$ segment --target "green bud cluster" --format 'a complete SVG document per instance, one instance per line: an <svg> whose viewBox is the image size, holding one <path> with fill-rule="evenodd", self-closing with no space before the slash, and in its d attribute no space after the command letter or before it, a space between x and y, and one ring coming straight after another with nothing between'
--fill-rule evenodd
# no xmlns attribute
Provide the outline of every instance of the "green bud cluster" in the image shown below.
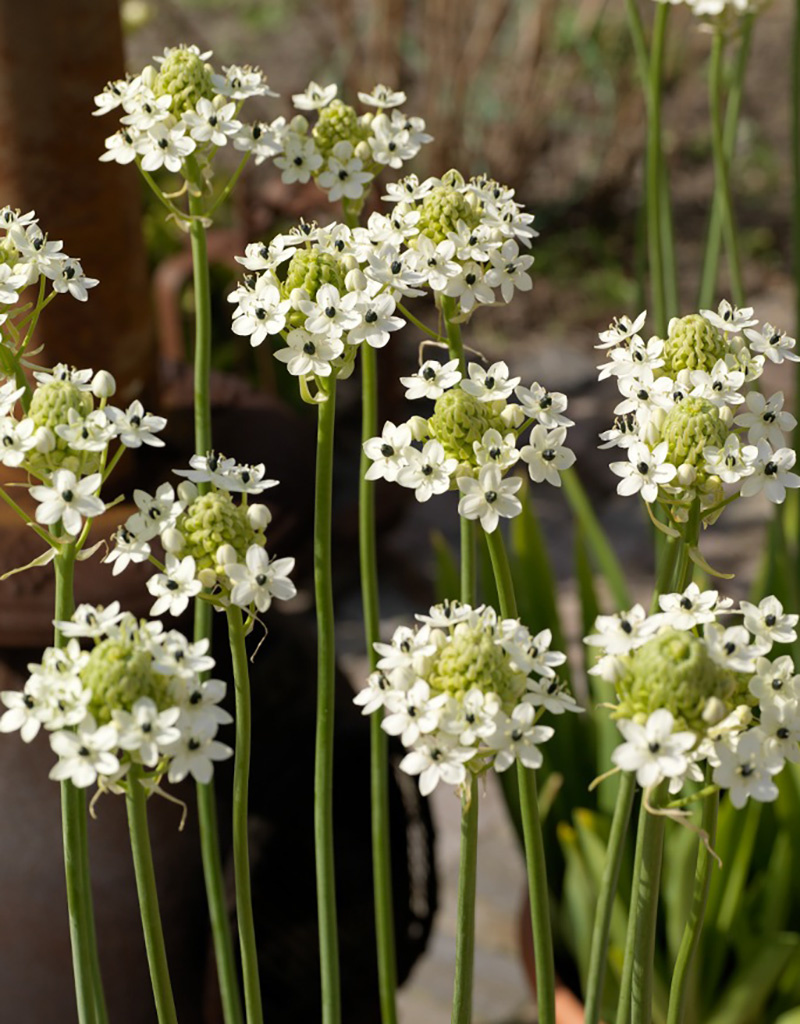
<svg viewBox="0 0 800 1024"><path fill-rule="evenodd" d="M94 472L99 468L100 454L91 452L80 452L73 450L65 440L57 435L55 427L69 424L69 412L74 409L83 419L93 410L94 402L90 392L81 390L71 381L56 380L39 385L33 393L28 415L34 422L37 428L46 427L52 432L55 443L54 450L44 455L34 450L27 454L27 463L35 473L42 473L61 468L86 474Z"/></svg>
<svg viewBox="0 0 800 1024"><path fill-rule="evenodd" d="M665 707L676 719L676 728L704 732L706 727L702 714L710 698L718 698L728 705L736 687L736 675L712 660L702 640L690 632L667 629L630 654L625 670L616 683L618 702L612 717L644 721L652 712Z"/></svg>
<svg viewBox="0 0 800 1024"><path fill-rule="evenodd" d="M214 91L211 79L211 68L200 59L198 55L183 47L173 49L164 60L158 73L153 90L156 96L168 94L173 97L171 112L177 117L188 111L194 110L200 98L213 99Z"/></svg>
<svg viewBox="0 0 800 1024"><path fill-rule="evenodd" d="M480 213L464 194L453 184L444 184L435 187L423 198L418 209L420 216L418 224L419 234L428 238L436 244L447 239L448 233L457 231L458 221L462 220L471 228L476 228L480 221ZM454 177L459 172L449 171L444 180L456 181ZM462 185L464 180L458 175Z"/></svg>
<svg viewBox="0 0 800 1024"><path fill-rule="evenodd" d="M492 631L460 624L454 631L450 640L440 650L426 676L433 693L446 692L460 699L469 689L478 688L486 693L492 692L499 696L508 714L518 702L526 690L526 676L513 667L505 651L495 642Z"/></svg>
<svg viewBox="0 0 800 1024"><path fill-rule="evenodd" d="M728 348L723 334L700 314L692 314L681 318L675 318L670 322L668 336L665 340L663 355L665 363L662 372L674 378L682 369L697 370L709 372L720 358L724 358Z"/></svg>
<svg viewBox="0 0 800 1024"><path fill-rule="evenodd" d="M366 141L370 135L369 126L361 122L355 109L338 99L334 99L331 103L320 111L318 120L312 131L314 141L321 155L327 160L337 143L347 140L355 148L359 142Z"/></svg>
<svg viewBox="0 0 800 1024"><path fill-rule="evenodd" d="M81 673L82 681L92 694L88 709L100 725L110 721L114 710L130 711L137 700L143 697L150 697L162 711L170 705L165 678L154 671L150 653L135 639L126 640L107 638L96 645Z"/></svg>
<svg viewBox="0 0 800 1024"><path fill-rule="evenodd" d="M491 403L483 402L468 394L458 386L444 392L436 401L433 416L427 421L431 436L441 443L447 456L473 465L475 459L473 442L481 441L486 431L493 428L504 434L507 430L496 409L497 404L501 407L506 403Z"/></svg>
<svg viewBox="0 0 800 1024"><path fill-rule="evenodd" d="M661 430L661 440L668 442L668 461L677 466L687 463L696 468L700 480L704 479L703 450L708 446L723 447L728 434L728 429L722 420L718 408L711 402L701 397L687 397L673 407L666 416Z"/></svg>
<svg viewBox="0 0 800 1024"><path fill-rule="evenodd" d="M267 543L264 533L253 528L248 518L245 506L235 503L229 492L213 490L195 498L177 520L176 527L185 540L186 546L181 551L181 557L191 555L195 559L197 570L208 569L218 571L219 567L216 558L219 547L228 543L236 550L239 561L244 562L248 548L255 544L263 546Z"/></svg>
<svg viewBox="0 0 800 1024"><path fill-rule="evenodd" d="M306 291L309 297L313 302L319 288L324 284L334 285L342 295L345 290L345 280L346 270L341 260L333 254L321 252L315 247L297 249L288 264L287 275L283 285L283 293L287 299L294 289L300 288ZM289 312L288 321L291 327L299 327L305 323L305 315L295 309Z"/></svg>

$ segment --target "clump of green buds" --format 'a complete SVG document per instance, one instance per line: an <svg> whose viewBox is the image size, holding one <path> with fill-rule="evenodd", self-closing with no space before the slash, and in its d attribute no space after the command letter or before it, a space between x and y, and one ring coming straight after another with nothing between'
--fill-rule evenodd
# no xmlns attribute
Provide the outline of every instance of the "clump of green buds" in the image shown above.
<svg viewBox="0 0 800 1024"><path fill-rule="evenodd" d="M461 463L474 463L474 443L481 441L488 430L493 429L503 433L508 429L500 415L506 403L502 401L491 403L484 402L469 394L457 386L444 392L435 402L434 413L427 422L430 435L441 443L447 457L455 458Z"/></svg>
<svg viewBox="0 0 800 1024"><path fill-rule="evenodd" d="M167 689L165 677L154 672L152 655L136 635L120 636L104 638L93 649L81 673L81 680L92 693L88 709L98 723L103 724L110 721L114 710L131 711L136 701L143 697L152 699L161 711L172 703Z"/></svg>
<svg viewBox="0 0 800 1024"><path fill-rule="evenodd" d="M692 314L679 318L673 318L669 324L667 337L664 341L663 357L664 361L663 373L675 378L681 370L701 370L710 371L719 359L723 359L729 348L721 331L700 314Z"/></svg>
<svg viewBox="0 0 800 1024"><path fill-rule="evenodd" d="M679 468L685 464L694 468L696 484L701 485L707 477L703 452L708 446L723 447L730 429L723 420L718 407L705 398L690 396L675 404L665 417L661 432L661 440L666 442L668 447L667 461Z"/></svg>
<svg viewBox="0 0 800 1024"><path fill-rule="evenodd" d="M224 574L225 563L233 561L244 561L249 548L254 545L265 547L266 539L263 527L259 528L258 510L261 506L248 506L235 502L229 491L214 489L205 494L197 494L178 517L174 529L164 540L169 550L182 556L191 555L195 560L199 578L215 579ZM182 494L189 494L192 488L184 484L180 489ZM234 558L227 548L233 548Z"/></svg>
<svg viewBox="0 0 800 1024"><path fill-rule="evenodd" d="M471 229L477 227L481 219L480 211L470 195L464 192L464 179L457 170L450 170L442 177L442 184L436 186L424 196L418 208L419 215L418 228L420 235L428 238L436 244L446 240L450 234L456 232L460 220Z"/></svg>
<svg viewBox="0 0 800 1024"><path fill-rule="evenodd" d="M187 111L193 111L200 99L214 99L215 92L212 82L212 69L193 48L181 46L171 49L164 58L152 84L153 93L157 96L168 95L172 96L171 112L178 118Z"/></svg>

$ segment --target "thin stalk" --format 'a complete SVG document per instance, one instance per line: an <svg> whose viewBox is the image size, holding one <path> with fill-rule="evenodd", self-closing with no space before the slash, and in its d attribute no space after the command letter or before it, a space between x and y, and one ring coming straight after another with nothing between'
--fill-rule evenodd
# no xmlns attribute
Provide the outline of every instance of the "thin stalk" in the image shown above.
<svg viewBox="0 0 800 1024"><path fill-rule="evenodd" d="M190 193L189 200L189 210L195 219L191 220L189 229L192 255L195 310L194 395L195 451L204 456L212 447L211 432L210 379L211 347L211 302L209 269L205 228L199 219L203 212L201 198Z"/></svg>
<svg viewBox="0 0 800 1024"><path fill-rule="evenodd" d="M478 780L472 780L471 786L462 791L461 837L458 894L455 974L451 1024L471 1024L475 942L475 909L478 843Z"/></svg>
<svg viewBox="0 0 800 1024"><path fill-rule="evenodd" d="M674 967L668 1006L667 1024L682 1024L685 1016L694 959L699 943L707 904L711 878L712 857L709 851L709 846L713 847L715 839L719 805L719 791L705 797L703 804L702 829L707 833L707 840L699 843L691 907ZM706 781L711 782L711 768L706 768Z"/></svg>
<svg viewBox="0 0 800 1024"><path fill-rule="evenodd" d="M177 1024L177 1015L172 992L161 920L147 819L146 795L141 783L141 766L132 765L127 779L126 803L136 883L148 962L157 1015L159 1024Z"/></svg>
<svg viewBox="0 0 800 1024"><path fill-rule="evenodd" d="M452 297L441 295L441 307L446 329L448 347L450 358L459 360L459 368L464 375L466 371L466 363L460 325L454 319L456 312L456 302Z"/></svg>
<svg viewBox="0 0 800 1024"><path fill-rule="evenodd" d="M723 146L727 164L729 168L735 152L742 96L755 16L751 13L744 16L742 20L741 36L727 99L723 135ZM715 191L713 199L703 264L698 309L710 308L714 301L719 262L722 244L722 214L719 197ZM792 101L796 104L798 98L793 94ZM800 88L800 75L797 83Z"/></svg>
<svg viewBox="0 0 800 1024"><path fill-rule="evenodd" d="M792 244L793 266L795 281L795 321L796 329L800 328L800 0L795 5L792 40L791 99L791 137L793 180L792 203ZM798 362L795 375L795 415L800 408L800 364ZM800 444L800 416L798 416L798 424L795 429L793 448L796 450Z"/></svg>
<svg viewBox="0 0 800 1024"><path fill-rule="evenodd" d="M332 490L336 381L331 379L326 400L318 405L317 457L315 479L314 549L314 579L318 637L317 708L315 755L314 810L316 869L323 1024L341 1024L341 1006L333 834L333 764L335 677L335 627L332 582Z"/></svg>
<svg viewBox="0 0 800 1024"><path fill-rule="evenodd" d="M664 335L667 327L662 232L662 208L661 204L662 182L661 95L661 84L665 35L669 6L665 4L658 4L655 13L650 55L647 94L648 125L647 136L646 202L648 251L652 298L656 326L660 335Z"/></svg>
<svg viewBox="0 0 800 1024"><path fill-rule="evenodd" d="M643 834L648 816L644 808L640 807L635 850L632 880L623 964L615 1024L630 1024L633 965L635 946L636 917L635 906L639 891L643 845Z"/></svg>
<svg viewBox="0 0 800 1024"><path fill-rule="evenodd" d="M666 820L663 815L653 814L641 808L643 823L637 843L641 842L641 858L638 885L635 897L635 907L630 907L635 920L631 991L631 1024L652 1024L652 1004L656 924L657 920L664 835Z"/></svg>
<svg viewBox="0 0 800 1024"><path fill-rule="evenodd" d="M665 316L667 320L680 315L680 303L678 287L673 215L667 166L662 147L659 159L660 163L659 195L662 251L664 282Z"/></svg>
<svg viewBox="0 0 800 1024"><path fill-rule="evenodd" d="M389 794L388 738L381 726L382 716L381 712L370 717L370 732L371 828L374 899L379 988L382 1024L395 1024L397 1018L395 1000L397 981L392 881ZM365 477L370 463L362 448L359 483L359 542L362 600L366 646L371 671L377 666L377 655L374 645L380 638L379 590L377 564L374 483ZM377 352L365 342L361 347L362 393L362 443L378 433Z"/></svg>
<svg viewBox="0 0 800 1024"><path fill-rule="evenodd" d="M532 931L536 972L538 1017L540 1024L555 1024L555 977L553 948L549 909L549 896L543 839L539 813L536 774L518 762L517 767L532 925ZM497 588L501 615L505 618L518 618L518 612L512 577L500 528L485 534Z"/></svg>
<svg viewBox="0 0 800 1024"><path fill-rule="evenodd" d="M83 874L83 888L89 897L86 912L85 926L87 930L89 947L91 952L91 968L96 1024L108 1024L109 1019L101 973L95 921L93 907L88 846L88 816L85 810L80 816L81 867Z"/></svg>
<svg viewBox="0 0 800 1024"><path fill-rule="evenodd" d="M248 797L251 750L251 710L249 668L246 649L242 610L231 604L226 611L233 666L235 693L235 739L232 834L238 932L241 956L246 1019L249 1024L263 1024L263 1015L251 891L248 833Z"/></svg>
<svg viewBox="0 0 800 1024"><path fill-rule="evenodd" d="M597 1024L600 1020L612 914L637 782L633 773L625 772L621 776L614 810L592 934L592 940L586 986L585 1024Z"/></svg>
<svg viewBox="0 0 800 1024"><path fill-rule="evenodd" d="M744 295L739 258L737 237L730 191L728 162L725 149L723 127L723 81L725 36L722 27L717 25L714 29L709 67L709 86L712 144L715 178L715 193L719 207L728 262L728 269L733 300L738 307L744 304Z"/></svg>
<svg viewBox="0 0 800 1024"><path fill-rule="evenodd" d="M87 812L85 792L66 780L61 785L62 828L67 898L77 1009L79 1024L100 1024L103 1018L98 1015L97 1008L105 1006L101 987L95 994L95 982L100 982L96 948L92 943L94 927L85 822ZM74 544L67 544L60 549L54 561L55 575L55 595L54 618L59 621L69 619L74 611L74 570L76 553ZM58 648L65 646L66 639L56 627L53 644Z"/></svg>

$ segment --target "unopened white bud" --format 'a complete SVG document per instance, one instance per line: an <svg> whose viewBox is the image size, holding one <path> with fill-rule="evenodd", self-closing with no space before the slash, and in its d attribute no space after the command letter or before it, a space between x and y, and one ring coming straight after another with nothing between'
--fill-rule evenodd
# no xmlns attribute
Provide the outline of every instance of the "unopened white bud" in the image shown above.
<svg viewBox="0 0 800 1024"><path fill-rule="evenodd" d="M696 468L689 463L684 463L677 468L677 482L683 487L689 487L693 485L697 476Z"/></svg>
<svg viewBox="0 0 800 1024"><path fill-rule="evenodd" d="M727 709L725 704L719 697L710 697L707 702L702 713L702 720L711 725L715 725L725 717Z"/></svg>
<svg viewBox="0 0 800 1024"><path fill-rule="evenodd" d="M158 71L153 65L148 65L143 70L140 77L143 85L150 89L154 87L157 79Z"/></svg>
<svg viewBox="0 0 800 1024"><path fill-rule="evenodd" d="M345 285L348 291L365 291L367 287L367 280L361 269L357 267L347 271L345 278Z"/></svg>
<svg viewBox="0 0 800 1024"><path fill-rule="evenodd" d="M184 480L177 486L177 494L180 501L187 505L191 503L197 496L198 492L196 485L192 481Z"/></svg>
<svg viewBox="0 0 800 1024"><path fill-rule="evenodd" d="M733 421L734 411L731 407L725 405L719 409L719 416L724 425L730 427Z"/></svg>
<svg viewBox="0 0 800 1024"><path fill-rule="evenodd" d="M197 578L204 588L211 588L215 586L217 582L217 575L213 569L209 568L202 568L197 574Z"/></svg>
<svg viewBox="0 0 800 1024"><path fill-rule="evenodd" d="M35 433L35 447L37 451L42 454L47 454L53 451L56 443L54 434L47 426L41 426Z"/></svg>
<svg viewBox="0 0 800 1024"><path fill-rule="evenodd" d="M428 420L418 415L410 417L406 424L410 429L413 440L418 441L426 440L429 436L430 430Z"/></svg>
<svg viewBox="0 0 800 1024"><path fill-rule="evenodd" d="M261 504L252 504L247 506L247 518L250 525L254 530L259 531L265 530L272 520L272 514L268 506Z"/></svg>
<svg viewBox="0 0 800 1024"><path fill-rule="evenodd" d="M167 552L177 555L185 546L185 539L182 533L174 527L167 527L161 534L161 541L162 545Z"/></svg>
<svg viewBox="0 0 800 1024"><path fill-rule="evenodd" d="M356 146L354 152L355 157L359 159L363 162L370 162L372 154L371 148L368 142L361 140Z"/></svg>
<svg viewBox="0 0 800 1024"><path fill-rule="evenodd" d="M301 114L296 114L291 120L288 127L291 132L304 135L308 133L309 123L306 117Z"/></svg>
<svg viewBox="0 0 800 1024"><path fill-rule="evenodd" d="M109 372L105 370L100 370L94 376L91 383L91 391L94 396L101 399L106 399L111 397L117 392L115 377Z"/></svg>
<svg viewBox="0 0 800 1024"><path fill-rule="evenodd" d="M340 265L344 268L347 275L354 270L358 270L359 266L358 262L354 255L350 254L345 254L340 257Z"/></svg>
<svg viewBox="0 0 800 1024"><path fill-rule="evenodd" d="M231 544L227 543L219 546L216 552L216 556L215 561L218 566L223 567L229 564L235 564L238 560L238 556L235 548Z"/></svg>
<svg viewBox="0 0 800 1024"><path fill-rule="evenodd" d="M519 404L513 403L508 403L501 413L500 417L505 425L511 429L516 429L524 422L526 418L524 410Z"/></svg>

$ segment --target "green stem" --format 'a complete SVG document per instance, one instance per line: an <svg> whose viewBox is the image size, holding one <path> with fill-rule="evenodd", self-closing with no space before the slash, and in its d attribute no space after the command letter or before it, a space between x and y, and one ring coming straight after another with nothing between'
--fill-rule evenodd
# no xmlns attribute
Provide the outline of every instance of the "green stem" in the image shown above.
<svg viewBox="0 0 800 1024"><path fill-rule="evenodd" d="M336 384L335 379L330 381L327 399L318 406L318 421L314 527L314 578L318 637L317 708L314 801L316 867L323 1024L341 1024L341 1007L333 835L333 761L335 682L335 627L332 582L332 486Z"/></svg>
<svg viewBox="0 0 800 1024"><path fill-rule="evenodd" d="M456 300L441 294L441 308L445 323L449 353L451 359L458 359L461 372L465 375L466 369L466 363L460 325L454 319L456 312Z"/></svg>
<svg viewBox="0 0 800 1024"><path fill-rule="evenodd" d="M395 1024L397 1019L395 1001L397 982L392 882L389 795L388 737L381 727L382 713L371 715L370 728L371 830L375 916L381 1019L384 1024ZM359 542L362 598L366 646L371 671L375 669L377 661L374 645L380 638L379 594L377 565L374 484L365 477L371 461L365 454L362 446L359 485ZM361 347L362 391L362 442L374 436L378 431L377 354L375 349L365 343Z"/></svg>
<svg viewBox="0 0 800 1024"><path fill-rule="evenodd" d="M404 317L430 337L434 341L442 343L446 343L447 339L431 329L421 321L413 314L403 304L398 302L397 307Z"/></svg>
<svg viewBox="0 0 800 1024"><path fill-rule="evenodd" d="M460 601L465 604L474 604L476 599L477 585L476 540L476 523L460 516Z"/></svg>
<svg viewBox="0 0 800 1024"><path fill-rule="evenodd" d="M715 842L720 793L715 792L704 798L703 807L702 827L708 837L699 843L691 908L676 960L671 984L667 1018L667 1024L680 1024L684 1020L687 1004L692 967L700 939L708 898L711 876L712 857L709 850ZM707 767L706 778L710 783L712 771Z"/></svg>
<svg viewBox="0 0 800 1024"><path fill-rule="evenodd" d="M230 194L243 171L251 155L248 151L240 162L237 168L217 198L204 215L210 217L227 198Z"/></svg>
<svg viewBox="0 0 800 1024"><path fill-rule="evenodd" d="M723 136L723 145L726 163L729 168L735 152L742 96L755 16L751 12L742 19L741 38L727 99ZM722 241L722 212L718 195L715 191L713 201L704 257L698 308L710 308L714 301Z"/></svg>
<svg viewBox="0 0 800 1024"><path fill-rule="evenodd" d="M544 846L538 804L536 774L518 762L517 766L529 893L537 986L538 1021L542 1024L555 1024L555 973ZM505 618L518 618L518 612L512 576L500 528L485 534L497 589L501 615Z"/></svg>
<svg viewBox="0 0 800 1024"><path fill-rule="evenodd" d="M81 867L83 874L83 889L88 895L88 903L86 909L85 926L87 930L91 959L90 965L94 995L94 1004L96 1024L108 1024L109 1019L101 973L95 921L93 908L88 845L88 816L84 809L80 817Z"/></svg>
<svg viewBox="0 0 800 1024"><path fill-rule="evenodd" d="M678 289L673 214L670 194L668 170L662 147L659 157L660 166L659 191L661 236L664 283L665 317L667 321L680 315L680 305Z"/></svg>
<svg viewBox="0 0 800 1024"><path fill-rule="evenodd" d="M472 784L462 790L461 836L458 897L455 974L451 1024L471 1024L475 942L475 908L478 842L478 781L472 778Z"/></svg>
<svg viewBox="0 0 800 1024"><path fill-rule="evenodd" d="M615 1024L630 1024L632 981L636 922L635 903L638 897L641 873L641 865L643 849L643 834L648 816L644 808L640 808L634 859L631 894L628 910L628 919L622 973L620 981L619 997Z"/></svg>
<svg viewBox="0 0 800 1024"><path fill-rule="evenodd" d="M205 454L212 449L210 392L211 332L211 307L209 270L205 229L200 221L195 219L190 222L190 235L193 264L193 275L196 315L194 361L194 395L195 449L198 454ZM201 215L202 203L199 198L190 194L188 207L193 215Z"/></svg>
<svg viewBox="0 0 800 1024"><path fill-rule="evenodd" d="M126 803L137 890L150 974L158 1020L159 1024L177 1024L177 1015L172 992L161 920L147 819L146 795L141 783L142 771L140 766L132 764L127 778Z"/></svg>
<svg viewBox="0 0 800 1024"><path fill-rule="evenodd" d="M725 35L722 27L718 24L714 29L709 68L709 84L712 144L715 178L715 193L719 207L728 261L728 267L732 297L737 306L744 305L744 295L739 258L735 224L730 190L728 160L726 154L723 130L723 80Z"/></svg>
<svg viewBox="0 0 800 1024"><path fill-rule="evenodd" d="M665 822L663 815L649 813L643 806L640 811L643 822L637 842L641 842L641 854L638 884L635 895L635 905L630 908L634 918L634 937L631 992L631 1024L652 1024L652 1005L656 924L657 920Z"/></svg>
<svg viewBox="0 0 800 1024"><path fill-rule="evenodd" d="M586 986L585 1024L599 1024L608 951L611 920L636 787L635 775L631 773L622 773L616 800L595 916Z"/></svg>
<svg viewBox="0 0 800 1024"><path fill-rule="evenodd" d="M246 1018L248 1024L263 1024L263 1016L252 900L248 835L248 791L251 750L251 710L249 668L246 649L242 610L230 604L226 611L232 659L235 690L235 741L232 830L237 919L241 957Z"/></svg>
<svg viewBox="0 0 800 1024"><path fill-rule="evenodd" d="M649 268L654 315L658 334L664 336L667 325L666 316L661 209L662 176L661 101L661 86L665 33L669 8L668 4L658 4L655 13L650 55L647 94L648 127L647 138L646 205L647 211Z"/></svg>
<svg viewBox="0 0 800 1024"><path fill-rule="evenodd" d="M793 179L792 204L792 254L795 283L795 324L800 324L800 0L796 1L793 22L791 84L791 136ZM800 418L797 414L800 409L800 362L798 362L795 373L795 413L799 423L795 428L792 447L797 450L800 445Z"/></svg>

